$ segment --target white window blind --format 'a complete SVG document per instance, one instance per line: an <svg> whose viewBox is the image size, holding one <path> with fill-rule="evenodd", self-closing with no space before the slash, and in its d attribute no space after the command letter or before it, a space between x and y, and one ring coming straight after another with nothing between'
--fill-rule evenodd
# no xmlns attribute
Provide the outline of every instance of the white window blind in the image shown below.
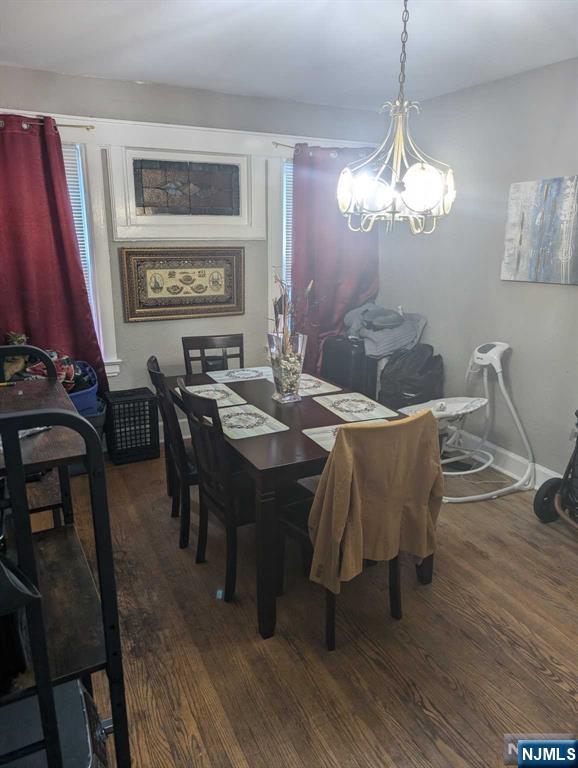
<svg viewBox="0 0 578 768"><path fill-rule="evenodd" d="M96 321L92 273L91 255L84 180L83 165L80 145L74 144L63 144L62 147L66 177L73 215L83 273L93 316Z"/></svg>
<svg viewBox="0 0 578 768"><path fill-rule="evenodd" d="M290 289L292 281L293 239L293 162L290 160L285 160L283 167L283 278Z"/></svg>

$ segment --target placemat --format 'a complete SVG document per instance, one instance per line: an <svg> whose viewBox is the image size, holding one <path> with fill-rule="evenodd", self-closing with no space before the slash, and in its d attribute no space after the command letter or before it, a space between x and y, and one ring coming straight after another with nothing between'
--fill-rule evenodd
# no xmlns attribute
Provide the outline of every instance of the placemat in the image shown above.
<svg viewBox="0 0 578 768"><path fill-rule="evenodd" d="M271 372L270 366L255 366L257 367L232 369L220 371L213 371L206 374L217 382L223 383L244 381L258 379L268 379Z"/></svg>
<svg viewBox="0 0 578 768"><path fill-rule="evenodd" d="M332 450L334 446L338 430L345 425L341 424L340 425L303 429L302 432L328 452ZM378 424L384 424L388 423L388 419L377 419L372 422Z"/></svg>
<svg viewBox="0 0 578 768"><path fill-rule="evenodd" d="M314 398L314 400L330 411L338 416L345 421L352 422L395 417L397 413L380 404L360 393L353 392L336 395L326 395Z"/></svg>
<svg viewBox="0 0 578 768"><path fill-rule="evenodd" d="M231 439L236 439L245 438L289 430L288 426L278 421L255 406L249 404L245 405L228 408L220 414L221 421L224 433Z"/></svg>
<svg viewBox="0 0 578 768"><path fill-rule="evenodd" d="M302 396L308 396L319 395L332 392L337 392L341 391L341 387L322 380L309 374L302 374L300 380L299 394Z"/></svg>
<svg viewBox="0 0 578 768"><path fill-rule="evenodd" d="M218 408L221 408L245 404L247 401L239 396L239 395L227 386L222 384L195 385L186 387L187 391L202 397L213 399L217 401Z"/></svg>

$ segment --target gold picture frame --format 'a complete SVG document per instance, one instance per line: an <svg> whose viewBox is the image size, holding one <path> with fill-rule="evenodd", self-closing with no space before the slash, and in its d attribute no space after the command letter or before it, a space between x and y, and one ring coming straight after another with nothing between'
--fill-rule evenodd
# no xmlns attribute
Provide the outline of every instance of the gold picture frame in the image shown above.
<svg viewBox="0 0 578 768"><path fill-rule="evenodd" d="M135 322L182 319L200 317L244 314L244 247L124 247L119 249L120 265L125 322Z"/></svg>

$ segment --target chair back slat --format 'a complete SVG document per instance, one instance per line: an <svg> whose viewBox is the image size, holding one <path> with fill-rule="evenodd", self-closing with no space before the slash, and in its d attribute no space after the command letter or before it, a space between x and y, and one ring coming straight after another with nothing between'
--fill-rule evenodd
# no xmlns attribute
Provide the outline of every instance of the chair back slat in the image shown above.
<svg viewBox="0 0 578 768"><path fill-rule="evenodd" d="M244 367L244 343L243 334L233 334L231 335L182 337L182 342L186 372L190 374L194 373L193 368L193 363L199 363L202 374L214 370L227 370L229 366L229 360L239 359L239 367ZM220 350L220 354L206 354L206 350Z"/></svg>
<svg viewBox="0 0 578 768"><path fill-rule="evenodd" d="M189 425L195 451L201 493L206 501L232 522L235 508L230 461L229 456L216 401L212 399L200 397L187 391L183 380L179 379L178 384Z"/></svg>
<svg viewBox="0 0 578 768"><path fill-rule="evenodd" d="M151 356L147 362L148 372L157 397L165 434L165 439L168 439L168 444L165 449L169 449L182 479L186 476L187 458L182 433L177 415L174 401L164 375L161 371L156 356Z"/></svg>

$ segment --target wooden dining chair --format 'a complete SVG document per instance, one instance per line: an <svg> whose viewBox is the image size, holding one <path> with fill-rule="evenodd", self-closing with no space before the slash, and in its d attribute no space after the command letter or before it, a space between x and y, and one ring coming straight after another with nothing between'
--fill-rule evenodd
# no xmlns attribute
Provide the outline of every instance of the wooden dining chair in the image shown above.
<svg viewBox="0 0 578 768"><path fill-rule="evenodd" d="M288 491L289 500L280 505L279 518L281 533L295 538L309 547L311 578L331 587L325 589L325 635L328 650L335 650L336 593L340 580L349 580L368 565L375 565L376 560L362 560L366 550L388 562L390 614L395 619L402 619L402 607L399 554L402 549L416 555L420 561L415 567L420 584L432 583L435 539L434 530L443 495L443 481L435 420L430 411L387 424L350 424L342 426L321 478L301 481ZM282 534L278 546L278 593L283 593L284 561L284 539ZM355 487L355 493L346 496L343 490ZM315 547L310 541L310 528L316 541ZM320 544L320 556L315 558L315 548ZM377 456L386 461L387 465L373 459ZM341 574L344 562L346 573ZM376 497L384 502L376 504ZM311 511L315 502L314 518Z"/></svg>
<svg viewBox="0 0 578 768"><path fill-rule="evenodd" d="M234 334L230 335L206 336L198 336L182 337L182 342L186 373L193 374L193 363L200 363L202 373L218 370L227 370L229 361L238 359L240 368L244 368L244 341L243 334ZM207 350L220 350L220 354L206 354Z"/></svg>
<svg viewBox="0 0 578 768"><path fill-rule="evenodd" d="M164 375L161 371L156 356L151 356L147 362L148 373L156 393L163 426L165 442L165 466L167 474L167 486L172 497L172 517L180 517L180 539L179 544L181 548L185 548L189 545L190 531L190 487L198 485L199 479L193 450L185 445L176 410L174 401ZM202 562L199 558L199 542L197 548L197 562ZM199 540L201 536L201 522L199 528ZM200 512L200 521L203 513Z"/></svg>
<svg viewBox="0 0 578 768"><path fill-rule="evenodd" d="M283 506L279 519L280 531L279 547L277 560L279 569L278 578L279 585L278 594L283 594L283 589L285 562L285 548L284 535L294 539L301 545L304 570L308 571L311 566L313 555L313 546L310 540L308 528L308 518L310 509L314 499L315 492L314 488L305 486L303 482L299 482L302 491L309 491L308 496L292 492L293 500ZM390 613L393 618L398 620L402 619L402 602L399 563L399 556L388 561L389 579L389 595ZM333 651L336 646L336 611L337 595L325 588L325 638L327 650ZM364 565L370 566L375 565L375 561L367 561ZM431 561L433 569L433 555Z"/></svg>
<svg viewBox="0 0 578 768"><path fill-rule="evenodd" d="M237 529L241 526L255 521L254 505L255 492L253 482L245 473L233 471L216 401L212 399L199 397L187 391L183 380L179 378L178 383L185 411L187 415L198 465L202 518L199 537L198 562L204 561L207 525L207 515L210 510L224 524L226 532L226 572L224 596L225 603L232 601L235 593L237 566Z"/></svg>

